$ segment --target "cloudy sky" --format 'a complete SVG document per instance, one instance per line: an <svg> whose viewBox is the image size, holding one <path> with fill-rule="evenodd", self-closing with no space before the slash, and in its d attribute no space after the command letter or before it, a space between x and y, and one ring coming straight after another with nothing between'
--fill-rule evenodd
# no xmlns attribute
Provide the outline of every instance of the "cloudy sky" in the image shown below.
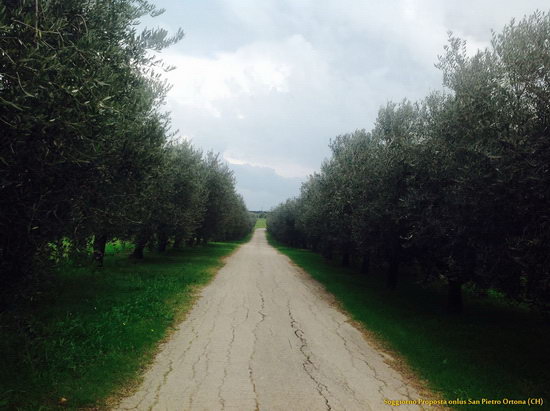
<svg viewBox="0 0 550 411"><path fill-rule="evenodd" d="M166 109L172 112L173 126L183 138L190 139L196 147L221 153L237 176L237 186L251 210L269 209L287 198L298 194L301 182L329 155L328 142L337 135L363 128L370 129L380 106L391 100L420 99L431 90L440 89L441 75L434 65L446 42L449 31L467 40L470 52L489 45L492 29L498 32L512 17L519 18L537 9L549 10L548 0L162 0L151 0L159 7L167 10L163 15L143 22L149 26L162 27L174 33L180 26L186 34L182 41L161 53L162 60L178 68L165 75L173 87L168 96Z"/></svg>

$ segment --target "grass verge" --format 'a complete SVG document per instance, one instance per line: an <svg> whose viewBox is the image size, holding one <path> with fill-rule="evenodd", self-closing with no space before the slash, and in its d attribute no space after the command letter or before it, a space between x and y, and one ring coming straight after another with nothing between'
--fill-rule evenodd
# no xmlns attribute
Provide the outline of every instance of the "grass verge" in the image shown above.
<svg viewBox="0 0 550 411"><path fill-rule="evenodd" d="M256 221L254 229L255 228L266 228L266 218L257 218Z"/></svg>
<svg viewBox="0 0 550 411"><path fill-rule="evenodd" d="M445 305L445 290L428 289L403 278L398 290L391 292L386 289L384 279L377 275L365 276L327 261L311 251L286 247L268 237L271 244L326 287L327 291L334 295L351 317L373 333L382 344L400 355L420 378L427 381L430 389L440 393L446 401L460 399L467 403L455 407L462 410L477 409L482 405L468 404L468 400L480 400L485 399L501 401L494 409L526 409L525 405L506 405L504 400L527 400L531 398L543 398L546 405L550 399L550 325L542 319L520 308L509 305L500 300L466 298L466 312L461 316L448 316L442 309Z"/></svg>
<svg viewBox="0 0 550 411"><path fill-rule="evenodd" d="M122 245L112 245L103 269L67 266L61 269L50 286L32 305L7 313L0 314L2 366L0 370L0 409L16 409L31 410L65 408L106 407L106 399L132 382L154 355L158 342L167 336L171 328L191 308L197 288L206 285L223 264L222 258L230 254L243 242L225 243L211 243L205 246L176 251L172 250L162 255L148 254L142 262L128 260L128 250Z"/></svg>

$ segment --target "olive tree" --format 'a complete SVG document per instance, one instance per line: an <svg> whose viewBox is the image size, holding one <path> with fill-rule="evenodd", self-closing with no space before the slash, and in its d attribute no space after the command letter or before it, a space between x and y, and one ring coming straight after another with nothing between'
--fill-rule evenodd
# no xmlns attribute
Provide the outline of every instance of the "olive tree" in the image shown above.
<svg viewBox="0 0 550 411"><path fill-rule="evenodd" d="M71 238L73 246L86 242L96 222L119 219L116 199L126 191L122 186L139 184L138 170L147 163L149 154L139 157L135 153L157 148L163 144L166 130L156 124L154 134L147 131L159 116L156 110L165 89L161 82L149 70L158 63L147 54L147 50L164 48L181 38L181 31L170 39L163 30L147 30L138 35L133 24L141 15L156 13L155 7L144 1L123 0L100 2L85 2L73 0L54 0L39 2L23 0L11 0L0 4L0 121L3 136L0 145L0 208L0 233L1 275L3 284L14 284L22 281L32 273L33 262L43 253L48 254L48 245L65 237Z"/></svg>

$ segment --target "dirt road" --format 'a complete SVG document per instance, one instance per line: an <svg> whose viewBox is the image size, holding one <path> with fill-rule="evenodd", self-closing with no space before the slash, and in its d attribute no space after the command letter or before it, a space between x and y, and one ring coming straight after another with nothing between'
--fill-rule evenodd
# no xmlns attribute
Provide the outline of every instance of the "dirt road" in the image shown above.
<svg viewBox="0 0 550 411"><path fill-rule="evenodd" d="M118 409L159 410L295 410L299 411L334 410L371 410L396 409L384 403L384 399L398 400L417 399L419 395L406 384L401 376L384 362L384 357L368 344L361 333L347 322L347 318L330 304L330 299L318 284L294 267L287 258L267 244L264 229L258 229L252 240L230 257L211 284L204 289L199 300L187 318L161 350L138 391L121 402ZM402 405L399 410L418 408Z"/></svg>

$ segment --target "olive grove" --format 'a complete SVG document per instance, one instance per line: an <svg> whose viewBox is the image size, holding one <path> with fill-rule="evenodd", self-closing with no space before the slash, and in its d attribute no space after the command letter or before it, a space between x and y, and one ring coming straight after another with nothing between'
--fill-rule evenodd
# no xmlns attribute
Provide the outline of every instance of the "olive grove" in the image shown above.
<svg viewBox="0 0 550 411"><path fill-rule="evenodd" d="M190 238L206 240L242 238L251 228L251 221L229 170L186 143L180 143L170 130L170 117L160 110L169 86L161 79L160 71L169 69L150 51L159 51L183 38L181 30L171 37L164 29L148 29L138 32L135 27L140 17L147 15L155 16L162 12L144 0L5 0L0 6L0 280L4 300L15 289L23 289L35 280L47 265L54 262L53 254L68 251L75 256L89 253L92 248L97 265L102 265L106 241L113 239L132 240L136 246L135 256L140 257L146 244L153 243L162 252L170 241L177 247Z"/></svg>
<svg viewBox="0 0 550 411"><path fill-rule="evenodd" d="M458 312L462 309L462 290L466 284L481 295L495 289L509 297L548 309L550 299L550 14L537 12L517 22L513 21L499 33L493 33L492 46L471 56L467 54L464 40L451 36L437 64L443 75L444 91L432 93L421 101L393 103L381 108L373 128L339 136L331 143L332 155L302 187L301 195L280 205L272 211L268 219L268 230L278 240L293 246L308 247L330 258L337 254L345 266L353 261L367 274L373 261L386 271L388 287L395 288L401 275L421 275L424 280L442 280L447 283L449 311Z"/></svg>

